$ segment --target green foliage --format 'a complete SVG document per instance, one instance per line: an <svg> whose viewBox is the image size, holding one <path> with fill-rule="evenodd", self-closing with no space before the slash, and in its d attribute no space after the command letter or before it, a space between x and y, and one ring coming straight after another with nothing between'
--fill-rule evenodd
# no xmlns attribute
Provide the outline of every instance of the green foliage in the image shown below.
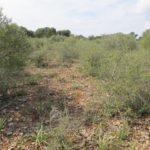
<svg viewBox="0 0 150 150"><path fill-rule="evenodd" d="M7 25L12 21L9 19L3 14L2 9L1 7L0 9L0 27L3 27Z"/></svg>
<svg viewBox="0 0 150 150"><path fill-rule="evenodd" d="M0 28L0 49L1 55L0 57L1 61L0 65L8 70L15 70L22 69L22 68L25 64L26 57L29 52L29 48L30 48L27 38L25 35L25 33L21 31L19 27L16 26L18 25L13 24L11 25L7 25L6 27Z"/></svg>
<svg viewBox="0 0 150 150"><path fill-rule="evenodd" d="M51 42L63 42L65 39L65 37L60 35L54 35L52 36L51 37Z"/></svg>
<svg viewBox="0 0 150 150"><path fill-rule="evenodd" d="M106 106L107 110L113 114L116 113L122 112L122 111L126 112L129 108L134 112L141 115L149 113L150 104L149 93L150 86L149 69L149 58L150 54L149 51L141 50L132 51L126 52L115 51L117 50L111 52L105 51L94 52L90 55L89 55L87 60L86 58L85 68L89 74L97 78L101 81L103 81L105 86L107 89L109 94L109 98L106 102Z"/></svg>
<svg viewBox="0 0 150 150"><path fill-rule="evenodd" d="M43 128L43 126L42 126L36 131L35 136L33 136L34 141L35 140L36 147L41 146L41 145L46 143L47 137L47 135Z"/></svg>
<svg viewBox="0 0 150 150"><path fill-rule="evenodd" d="M39 67L40 68L48 67L49 65L50 58L49 55L48 51L44 51L46 50L42 51L37 51L32 54L32 59L31 57L33 64L34 62L35 66Z"/></svg>
<svg viewBox="0 0 150 150"><path fill-rule="evenodd" d="M137 38L138 34L134 33L136 32L131 32L130 35L131 35L136 38Z"/></svg>
<svg viewBox="0 0 150 150"><path fill-rule="evenodd" d="M120 33L108 35L96 36L91 36L88 38L81 36L72 36L69 30L56 31L56 29L47 27L38 29L34 32L29 30L24 27L19 27L14 24L10 24L10 20L5 16L3 14L0 8L0 97L4 98L15 89L15 96L24 96L28 93L17 86L21 78L21 74L24 70L27 61L33 64L37 67L54 67L58 65L58 63L79 63L81 68L89 75L96 78L96 83L102 86L100 94L104 94L100 97L96 92L90 93L90 97L93 97L92 93L97 94L94 98L96 99L89 107L83 115L87 117L85 120L90 124L97 124L106 120L108 117L117 115L130 117L134 117L137 115L150 115L150 58L150 30L145 31L142 38L137 42L135 33L125 34ZM31 106L31 113L34 113L38 116L45 116L50 115L49 125L49 130L45 130L43 126L40 126L37 130L33 138L36 145L36 149L41 148L42 145L47 146L46 148L50 150L61 150L59 149L68 150L75 149L71 133L82 125L82 119L79 125L77 126L75 121L65 112L64 114L53 107L53 101L43 101L48 99L49 91L48 86L40 87L37 92L36 98L39 102L33 110ZM98 132L91 138L95 138L95 145L99 150L116 149L121 149L120 146L124 140L128 137L130 130L129 124L125 120L115 136L109 136L113 133L105 133L106 130L101 127L102 133ZM28 85L38 85L38 77L33 79L33 75L27 82ZM54 103L59 103L59 108L64 109L67 103L70 109L70 103L62 101L56 102ZM6 121L0 117L0 133L5 127ZM79 90L80 86L74 83L71 90ZM66 82L63 77L56 78L62 82ZM53 76L49 75L50 79L57 74L53 72ZM80 133L78 129L76 133ZM49 110L54 110L51 111L49 115ZM88 84L83 87L86 88ZM32 47L32 53L30 50ZM72 81L77 78L72 79ZM51 98L53 99L53 94Z"/></svg>
<svg viewBox="0 0 150 150"><path fill-rule="evenodd" d="M69 30L60 30L62 31L57 31L57 34L60 35L68 37L71 35L71 31Z"/></svg>
<svg viewBox="0 0 150 150"><path fill-rule="evenodd" d="M64 37L66 36L61 36L57 35L55 36L51 36L53 37L46 39L47 38L36 39L38 38L31 39L31 43L33 48L33 52L31 55L31 61L35 62L35 63L37 67L48 66L48 65L50 61L55 59L59 62L67 62L71 63L78 59L79 59L79 53L78 48L76 44L76 40L75 39L70 37L68 38Z"/></svg>
<svg viewBox="0 0 150 150"><path fill-rule="evenodd" d="M98 145L98 149L101 150L108 150L110 141L108 137L105 136L102 138L99 137L96 141L97 145Z"/></svg>
<svg viewBox="0 0 150 150"><path fill-rule="evenodd" d="M44 51L39 51L38 53L37 51L35 58L34 56L35 64L37 67L48 67L49 63L48 52Z"/></svg>
<svg viewBox="0 0 150 150"><path fill-rule="evenodd" d="M56 29L54 28L44 27L46 28L40 28L35 31L35 36L40 38L43 37L51 37L51 36L56 34Z"/></svg>
<svg viewBox="0 0 150 150"><path fill-rule="evenodd" d="M30 48L30 45L27 38L25 34L17 25L13 24L10 25L7 25L3 27L0 28L0 69L0 93L2 94L6 94L8 89L12 87L16 82L15 78L18 78L20 71L21 73L26 63Z"/></svg>
<svg viewBox="0 0 150 150"><path fill-rule="evenodd" d="M30 39L30 42L32 46L32 53L30 55L30 59L31 63L38 67L48 67L51 60L51 58L55 58L53 56L54 51L51 51L51 44L50 39L42 38L32 38L34 39Z"/></svg>
<svg viewBox="0 0 150 150"><path fill-rule="evenodd" d="M79 58L79 56L78 52L72 50L68 50L64 49L65 50L62 50L60 54L61 54L61 58L63 62L71 62L69 63L75 62L73 61Z"/></svg>
<svg viewBox="0 0 150 150"><path fill-rule="evenodd" d="M124 51L129 50L133 50L137 48L136 38L130 34L127 34L118 33L110 35L105 35L97 39L97 40L105 50L119 50Z"/></svg>
<svg viewBox="0 0 150 150"><path fill-rule="evenodd" d="M148 30L147 30L143 33L143 37L141 38L141 42L142 46L146 49L149 49L150 47L150 29Z"/></svg>
<svg viewBox="0 0 150 150"><path fill-rule="evenodd" d="M26 28L22 26L20 28L25 32L28 37L34 37L35 36L34 31L30 30L29 30Z"/></svg>
<svg viewBox="0 0 150 150"><path fill-rule="evenodd" d="M127 34L123 34L119 33L117 34L107 35L95 37L90 40L86 38L73 37L73 36L65 38L65 36L55 35L48 39L45 38L41 39L36 39L32 40L34 46L34 50L33 54L36 61L37 66L44 66L51 60L57 60L57 62L74 62L74 60L78 60L83 66L86 73L97 78L104 86L107 91L108 95L107 99L104 103L104 107L107 112L112 115L119 114L123 112L127 115L132 116L136 114L140 115L149 114L150 107L149 102L149 92L150 87L149 68L150 63L149 60L150 54L148 50L143 50L139 48L141 41L137 41L135 33Z"/></svg>

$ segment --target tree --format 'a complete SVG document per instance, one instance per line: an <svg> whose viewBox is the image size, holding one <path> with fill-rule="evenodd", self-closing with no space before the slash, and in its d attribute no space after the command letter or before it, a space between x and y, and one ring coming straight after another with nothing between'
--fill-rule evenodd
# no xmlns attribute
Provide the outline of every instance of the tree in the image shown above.
<svg viewBox="0 0 150 150"><path fill-rule="evenodd" d="M96 37L92 35L87 38L90 40L94 40L95 38Z"/></svg>
<svg viewBox="0 0 150 150"><path fill-rule="evenodd" d="M9 19L3 14L2 9L1 7L0 9L0 27L2 27L10 23L12 21Z"/></svg>
<svg viewBox="0 0 150 150"><path fill-rule="evenodd" d="M30 30L29 30L26 28L22 26L20 28L25 32L28 37L35 37L35 35L34 31Z"/></svg>
<svg viewBox="0 0 150 150"><path fill-rule="evenodd" d="M38 28L35 33L35 36L40 38L43 37L51 37L52 35L56 35L56 29L54 28L44 27L46 28Z"/></svg>
<svg viewBox="0 0 150 150"><path fill-rule="evenodd" d="M134 33L136 32L131 32L130 35L131 35L136 38L137 38L138 34Z"/></svg>
<svg viewBox="0 0 150 150"><path fill-rule="evenodd" d="M71 31L69 30L61 30L56 32L58 33L56 34L69 37L71 35Z"/></svg>

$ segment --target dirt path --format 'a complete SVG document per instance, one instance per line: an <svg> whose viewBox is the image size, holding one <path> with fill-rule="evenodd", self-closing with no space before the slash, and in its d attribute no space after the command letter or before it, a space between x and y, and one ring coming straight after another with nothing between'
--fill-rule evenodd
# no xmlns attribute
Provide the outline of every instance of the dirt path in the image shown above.
<svg viewBox="0 0 150 150"><path fill-rule="evenodd" d="M14 103L13 103L1 111L0 114L1 118L5 118L6 115L8 119L5 127L1 133L0 138L0 150L17 149L17 145L21 145L20 142L23 144L29 143L25 146L22 146L22 149L33 149L30 142L30 138L25 139L24 137L34 133L35 129L40 122L48 123L49 111L50 107L49 106L53 105L59 109L62 109L67 106L71 114L75 117L80 117L81 113L83 113L83 108L88 100L91 94L92 90L90 83L90 79L81 75L77 70L77 64L70 67L58 65L53 63L50 68L31 68L29 71L31 76L35 76L40 78L35 85L30 83L29 85L25 85L24 89L25 91L25 95L15 97ZM41 100L43 105L41 109L45 109L45 111L39 109L38 107L41 103Z"/></svg>

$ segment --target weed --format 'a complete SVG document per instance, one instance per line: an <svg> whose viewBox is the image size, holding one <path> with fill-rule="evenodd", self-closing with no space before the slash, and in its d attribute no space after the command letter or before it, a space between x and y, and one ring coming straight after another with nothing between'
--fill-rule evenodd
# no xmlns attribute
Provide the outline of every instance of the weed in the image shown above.
<svg viewBox="0 0 150 150"><path fill-rule="evenodd" d="M101 150L108 150L109 145L110 141L110 139L106 136L105 135L102 139L102 137L98 137L97 141L96 139L96 144L98 145L98 149Z"/></svg>
<svg viewBox="0 0 150 150"><path fill-rule="evenodd" d="M122 126L119 130L118 134L118 138L121 140L125 140L128 136L130 131L130 128L127 121L124 121Z"/></svg>
<svg viewBox="0 0 150 150"><path fill-rule="evenodd" d="M33 138L34 138L36 147L41 146L43 144L47 144L47 142L46 141L48 137L47 136L46 131L45 133L44 129L42 125L41 126L36 132Z"/></svg>

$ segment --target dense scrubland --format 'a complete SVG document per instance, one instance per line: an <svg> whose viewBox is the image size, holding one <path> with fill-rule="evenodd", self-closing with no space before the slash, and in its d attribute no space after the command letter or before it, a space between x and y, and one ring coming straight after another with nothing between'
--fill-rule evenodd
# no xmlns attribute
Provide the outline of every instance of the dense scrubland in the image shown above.
<svg viewBox="0 0 150 150"><path fill-rule="evenodd" d="M0 135L1 133L0 149L37 149L60 150L75 150L79 149L84 150L116 150L127 149L131 150L136 149L149 149L150 145L149 140L150 127L149 126L150 121L149 117L150 113L150 29L143 32L140 38L133 32L129 34L118 33L107 35L85 37L81 36L72 35L69 30L56 31L56 28L39 28L34 32L14 24L0 12L0 112Z"/></svg>

